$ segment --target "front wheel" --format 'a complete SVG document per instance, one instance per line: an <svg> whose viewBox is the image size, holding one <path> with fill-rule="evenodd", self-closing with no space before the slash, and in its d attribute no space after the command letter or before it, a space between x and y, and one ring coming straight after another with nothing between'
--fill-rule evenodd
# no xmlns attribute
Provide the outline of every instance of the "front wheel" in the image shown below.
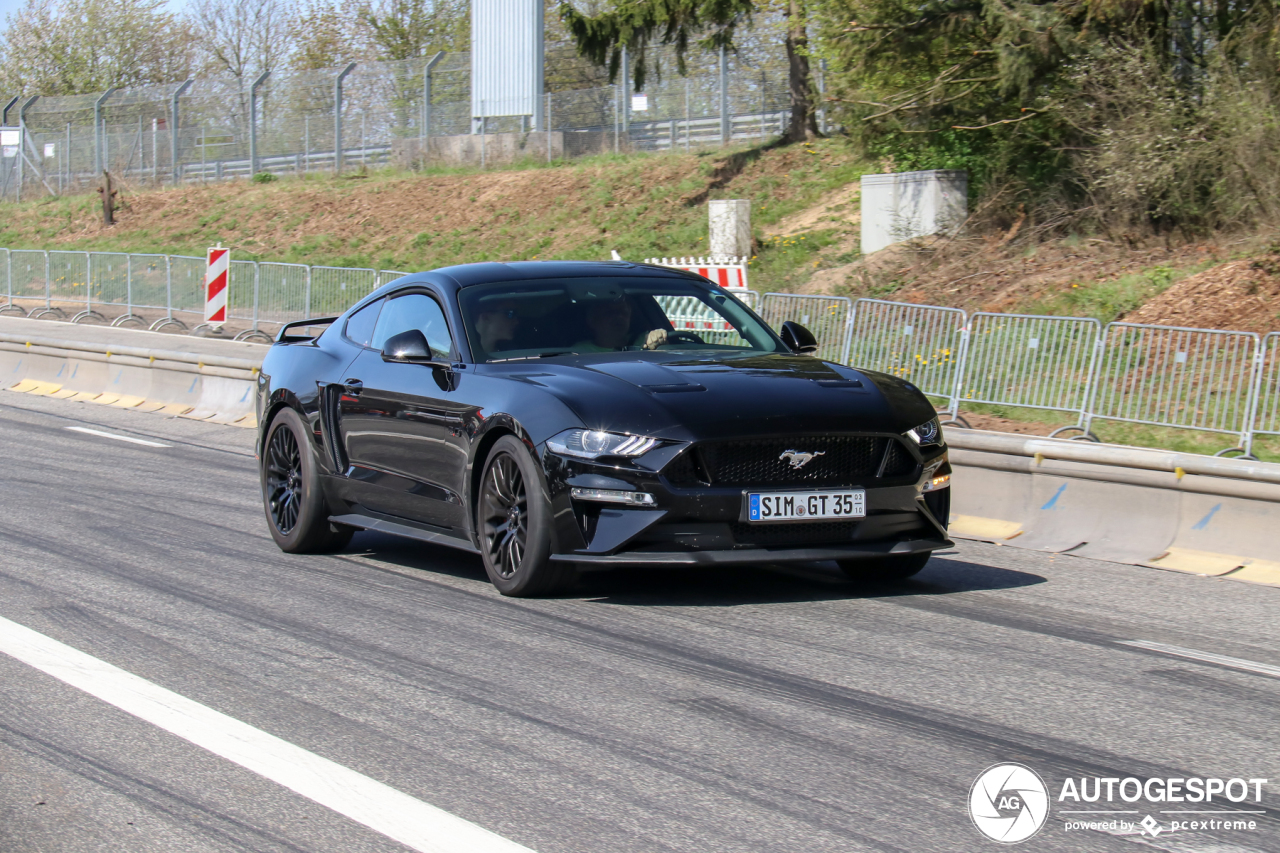
<svg viewBox="0 0 1280 853"><path fill-rule="evenodd" d="M837 561L840 568L848 577L858 581L892 582L905 580L920 572L925 566L931 555L926 552L921 554L879 556L857 559L846 559Z"/></svg>
<svg viewBox="0 0 1280 853"><path fill-rule="evenodd" d="M350 528L333 526L328 519L329 514L311 449L307 442L307 431L301 417L293 409L285 408L273 419L264 444L261 465L261 483L264 507L270 533L281 550L290 553L319 553L340 550L349 542L354 531Z"/></svg>
<svg viewBox="0 0 1280 853"><path fill-rule="evenodd" d="M551 594L572 582L575 572L571 565L551 561L550 501L537 473L534 459L523 443L514 436L507 435L500 438L494 445L485 463L478 497L477 516L482 559L489 579L502 595L524 597Z"/></svg>

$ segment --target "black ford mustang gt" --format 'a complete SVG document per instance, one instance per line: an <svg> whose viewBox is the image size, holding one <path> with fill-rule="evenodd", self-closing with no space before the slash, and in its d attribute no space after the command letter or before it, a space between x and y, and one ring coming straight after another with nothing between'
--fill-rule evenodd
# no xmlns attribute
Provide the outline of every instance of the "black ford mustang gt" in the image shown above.
<svg viewBox="0 0 1280 853"><path fill-rule="evenodd" d="M833 560L850 576L897 580L921 570L932 551L947 546L950 465L934 408L916 388L901 379L818 360L812 334L790 322L777 334L729 292L684 271L619 262L477 263L410 275L382 287L339 317L285 326L264 361L257 394L262 493L270 532L285 552L315 552L342 548L356 529L379 530L478 552L493 583L504 595L542 595L565 585L581 565L732 564Z"/></svg>

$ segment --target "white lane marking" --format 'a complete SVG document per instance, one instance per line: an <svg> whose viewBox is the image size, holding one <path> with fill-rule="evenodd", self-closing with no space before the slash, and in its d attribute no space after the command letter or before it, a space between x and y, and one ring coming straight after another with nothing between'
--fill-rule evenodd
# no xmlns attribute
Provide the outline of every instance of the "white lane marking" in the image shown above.
<svg viewBox="0 0 1280 853"><path fill-rule="evenodd" d="M1118 641L1120 644L1185 658L1207 662L1277 678L1280 678L1280 666L1273 665L1165 644L1145 641Z"/></svg>
<svg viewBox="0 0 1280 853"><path fill-rule="evenodd" d="M151 447L164 448L172 447L171 445L97 430L83 427L73 426L64 428L70 431L75 431L81 433L118 440Z"/></svg>
<svg viewBox="0 0 1280 853"><path fill-rule="evenodd" d="M530 849L366 776L82 652L17 623L0 617L0 651L118 708L274 782L422 853L532 853Z"/></svg>

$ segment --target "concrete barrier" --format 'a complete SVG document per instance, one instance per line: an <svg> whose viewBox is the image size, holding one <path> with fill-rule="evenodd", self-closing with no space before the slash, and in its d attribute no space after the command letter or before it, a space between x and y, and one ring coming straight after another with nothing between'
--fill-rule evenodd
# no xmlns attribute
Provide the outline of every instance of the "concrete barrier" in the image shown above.
<svg viewBox="0 0 1280 853"><path fill-rule="evenodd" d="M952 533L957 536L1009 545L1280 586L1280 541L1273 532L1280 524L1280 465L1110 445L953 429L947 431L953 467Z"/></svg>
<svg viewBox="0 0 1280 853"><path fill-rule="evenodd" d="M0 336L0 387L16 391L249 427L255 427L253 389L265 348L225 341L201 341L193 348L187 339L185 349L165 348L179 339L167 335L130 330L93 328L97 341L29 334L26 328L14 329L14 318L0 318L5 321ZM41 320L33 331L45 332L55 325ZM87 331L86 327L76 327L76 332Z"/></svg>

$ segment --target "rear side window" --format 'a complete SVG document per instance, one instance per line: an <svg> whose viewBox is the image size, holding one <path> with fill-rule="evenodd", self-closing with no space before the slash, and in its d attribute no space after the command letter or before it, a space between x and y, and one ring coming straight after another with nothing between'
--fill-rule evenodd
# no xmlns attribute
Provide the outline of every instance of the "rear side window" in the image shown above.
<svg viewBox="0 0 1280 853"><path fill-rule="evenodd" d="M344 333L348 340L361 346L368 347L384 300L378 300L360 309L350 316L346 322Z"/></svg>

